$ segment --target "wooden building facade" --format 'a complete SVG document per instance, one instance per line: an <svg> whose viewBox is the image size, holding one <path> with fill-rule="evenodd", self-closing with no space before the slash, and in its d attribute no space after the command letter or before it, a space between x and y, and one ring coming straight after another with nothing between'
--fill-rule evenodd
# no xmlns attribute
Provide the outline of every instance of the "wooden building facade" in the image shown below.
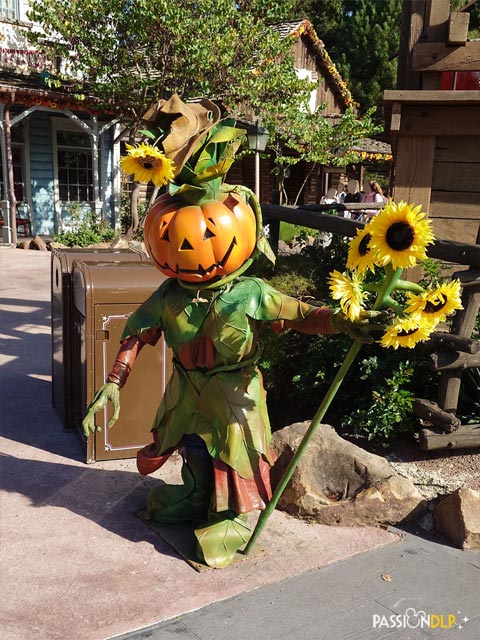
<svg viewBox="0 0 480 640"><path fill-rule="evenodd" d="M396 201L403 200L420 204L432 220L435 233L438 238L475 244L479 234L480 222L480 41L468 41L469 14L463 11L451 13L449 0L416 0L404 2L403 8L400 57L397 90L385 92L386 123L390 130L395 161L395 186L393 196Z"/></svg>

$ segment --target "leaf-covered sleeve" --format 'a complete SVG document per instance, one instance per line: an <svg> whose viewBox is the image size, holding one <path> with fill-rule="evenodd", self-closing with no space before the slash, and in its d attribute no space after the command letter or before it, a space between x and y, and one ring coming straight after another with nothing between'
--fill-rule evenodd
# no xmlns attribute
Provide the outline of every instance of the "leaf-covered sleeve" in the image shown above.
<svg viewBox="0 0 480 640"><path fill-rule="evenodd" d="M140 336L143 342L153 345L157 342L163 330L163 303L166 289L170 281L166 281L128 318L121 339L122 341L132 336Z"/></svg>
<svg viewBox="0 0 480 640"><path fill-rule="evenodd" d="M295 299L280 292L261 280L252 278L252 294L247 312L252 318L266 322L276 322L276 329L292 328L301 332L314 334L321 333L335 333L331 320L332 313L331 309L317 307Z"/></svg>

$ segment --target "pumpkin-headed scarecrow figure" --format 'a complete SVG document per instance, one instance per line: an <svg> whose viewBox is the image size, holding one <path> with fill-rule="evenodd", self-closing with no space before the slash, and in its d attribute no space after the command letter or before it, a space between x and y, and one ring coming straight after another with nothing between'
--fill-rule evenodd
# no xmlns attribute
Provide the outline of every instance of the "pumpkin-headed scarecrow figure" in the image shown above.
<svg viewBox="0 0 480 640"><path fill-rule="evenodd" d="M175 95L167 101L160 101L145 116L156 143L131 147L121 166L139 180L151 180L158 185L170 182L168 192L160 196L146 216L144 230L145 245L156 267L169 277L127 321L117 358L105 384L99 389L84 418L84 432L95 431L94 414L111 401L115 410L109 426L119 417L119 390L125 383L138 353L146 344L155 345L162 333L174 356L174 369L152 426L153 442L137 453L138 471L146 475L160 468L172 453L180 448L183 454L182 486L163 485L153 489L148 496L147 511L150 520L166 524L193 521L200 560L213 567L225 567L248 540L247 513L264 509L271 496L269 472L275 458L270 448L271 434L262 377L256 365L260 355L259 335L266 322L276 330L291 328L310 334L364 331L367 317L355 325L330 309L312 306L282 294L258 278L242 276L259 250L268 253L268 244L262 230L259 204L249 190L224 184L223 179L245 132L221 120L219 108L207 99L187 106Z"/></svg>

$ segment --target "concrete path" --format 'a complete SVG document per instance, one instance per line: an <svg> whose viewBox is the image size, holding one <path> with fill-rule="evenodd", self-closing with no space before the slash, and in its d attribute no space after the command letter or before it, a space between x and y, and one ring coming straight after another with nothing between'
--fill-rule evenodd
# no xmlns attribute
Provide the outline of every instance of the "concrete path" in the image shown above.
<svg viewBox="0 0 480 640"><path fill-rule="evenodd" d="M194 638L248 638L254 630L268 640L281 637L280 629L290 629L289 638L355 638L334 624L334 613L364 602L372 612L372 597L367 595L370 582L378 580L378 571L420 583L425 564L412 562L399 533L375 528L333 528L303 523L276 511L260 540L267 553L221 570L196 572L135 515L143 506L146 493L153 483L178 479L180 462L176 457L153 477L143 478L136 472L134 460L112 461L85 466L83 449L74 433L65 432L51 405L50 268L50 254L0 247L1 309L0 326L1 452L1 556L0 619L2 640L23 640L33 637L43 640L102 640L162 623L158 637L142 631L141 637L166 638L178 633ZM462 606L468 590L459 580L471 579L463 572L470 554L458 552L459 578L441 588L432 572L424 574L424 586L451 596L450 604L473 618L471 608ZM390 550L407 559L401 575L380 566L382 554ZM395 583L382 583L376 599L395 593ZM437 565L456 555L441 545ZM366 574L344 561L367 561ZM394 607L378 600L378 615ZM478 555L473 554L469 569L478 572ZM438 612L445 601L437 601L429 611ZM304 635L301 630L306 612L310 613ZM455 575L451 569L442 575L452 581ZM321 631L328 618L331 622L326 635ZM371 630L372 634L357 637L385 637ZM432 600L416 605L428 609Z"/></svg>

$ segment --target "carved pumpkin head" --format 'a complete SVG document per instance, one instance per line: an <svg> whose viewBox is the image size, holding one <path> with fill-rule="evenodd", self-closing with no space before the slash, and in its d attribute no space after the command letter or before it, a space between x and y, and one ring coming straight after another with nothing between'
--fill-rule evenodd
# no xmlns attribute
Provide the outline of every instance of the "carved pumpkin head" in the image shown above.
<svg viewBox="0 0 480 640"><path fill-rule="evenodd" d="M202 204L189 205L167 194L160 197L150 210L145 220L144 237L147 250L158 269L167 276L191 283L207 282L218 277L223 277L233 273L249 259L255 249L257 237L257 226L255 214L251 208L241 197L234 193L220 194L217 199L208 201Z"/></svg>

